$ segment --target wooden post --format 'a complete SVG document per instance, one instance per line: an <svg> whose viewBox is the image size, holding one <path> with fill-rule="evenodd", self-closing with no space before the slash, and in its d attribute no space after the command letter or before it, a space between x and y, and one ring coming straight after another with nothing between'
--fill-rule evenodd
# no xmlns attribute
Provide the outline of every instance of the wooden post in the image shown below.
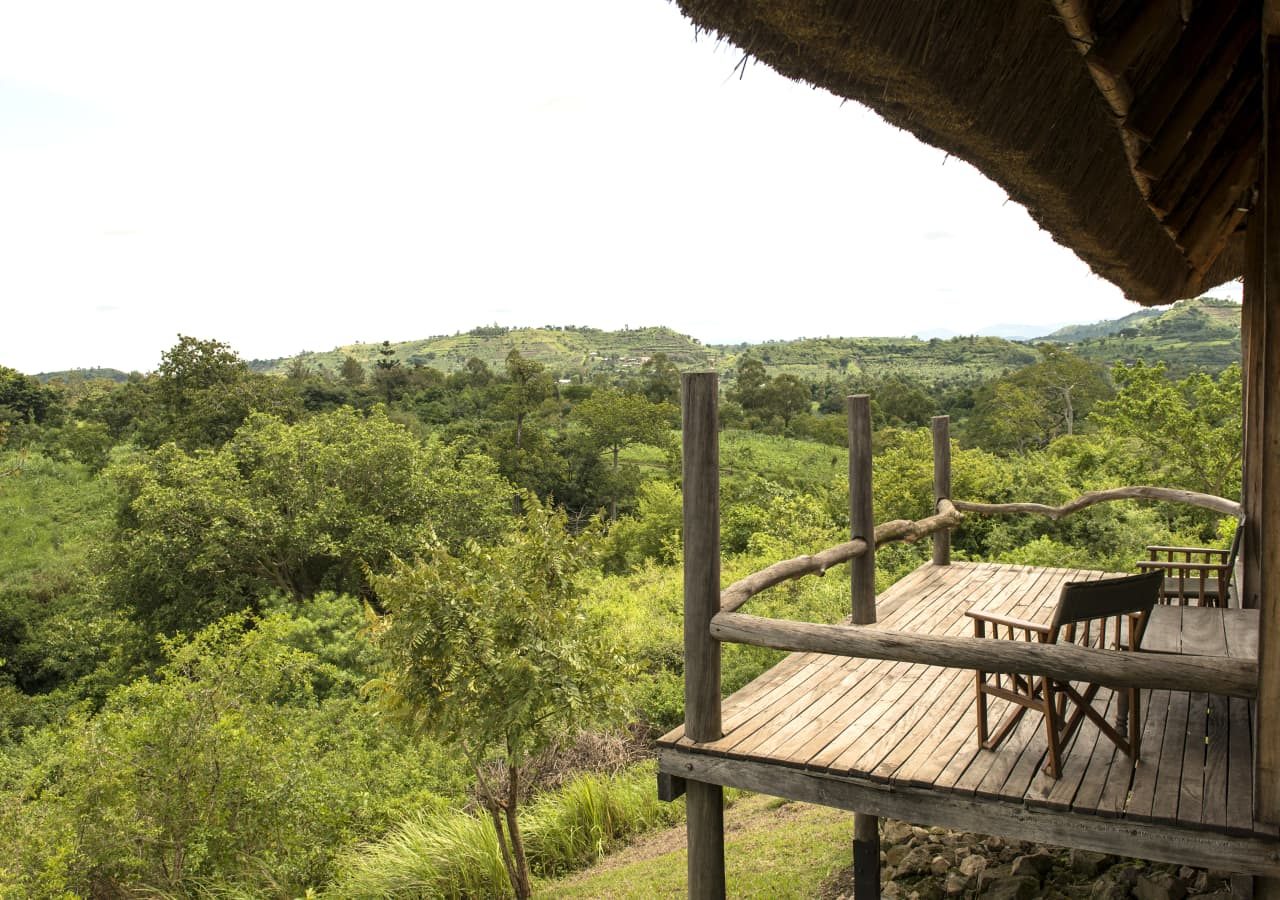
<svg viewBox="0 0 1280 900"><path fill-rule="evenodd" d="M872 436L869 395L852 395L847 398L849 453L850 535L852 539L861 538L867 542L867 552L851 560L851 589L852 623L863 625L876 622L875 577L875 529L872 500ZM859 900L880 900L879 861L879 829L877 816L855 813L853 850L855 895Z"/></svg>
<svg viewBox="0 0 1280 900"><path fill-rule="evenodd" d="M870 399L868 395L851 395L847 399L849 453L850 529L852 539L863 539L868 543L867 552L851 561L852 624L873 624L876 620L875 595L875 527L872 504L872 444L870 410Z"/></svg>
<svg viewBox="0 0 1280 900"><path fill-rule="evenodd" d="M697 743L722 737L720 645L710 634L710 622L719 607L720 575L719 473L718 458L718 376L714 373L684 373L682 379L684 599L685 693L685 734ZM719 786L689 780L687 786L688 897L698 900L717 900L726 896L723 842L723 789Z"/></svg>
<svg viewBox="0 0 1280 900"><path fill-rule="evenodd" d="M933 486L935 501L934 513L938 512L938 502L943 499L951 499L951 460L949 430L949 416L933 416L931 420L933 460ZM934 565L945 566L950 564L950 529L944 529L933 534L932 561Z"/></svg>
<svg viewBox="0 0 1280 900"><path fill-rule="evenodd" d="M858 900L880 900L880 847L878 817L855 812L854 821L854 897Z"/></svg>
<svg viewBox="0 0 1280 900"><path fill-rule="evenodd" d="M1265 349L1263 258L1264 223L1261 208L1256 208L1248 217L1242 314L1243 400L1242 508L1245 518L1240 557L1242 576L1238 584L1241 604L1245 608L1259 608L1261 591L1261 541L1260 524L1261 502L1263 366Z"/></svg>

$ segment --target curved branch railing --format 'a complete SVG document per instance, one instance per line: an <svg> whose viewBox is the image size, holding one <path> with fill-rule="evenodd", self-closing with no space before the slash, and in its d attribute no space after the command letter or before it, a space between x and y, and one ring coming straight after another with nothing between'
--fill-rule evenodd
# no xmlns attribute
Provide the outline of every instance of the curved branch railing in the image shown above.
<svg viewBox="0 0 1280 900"><path fill-rule="evenodd" d="M812 652L1005 673L1042 675L1065 681L1089 680L1111 686L1201 691L1240 697L1256 698L1258 670L1255 662L1219 658L1125 654L1071 645L1007 642L911 633L848 624L828 625L759 617L736 612L752 597L782 582L812 574L822 576L830 568L867 553L867 541L855 539L819 552L775 563L737 581L721 592L719 612L710 619L710 633L715 639L788 651ZM939 499L936 515L916 521L896 520L875 527L875 546L898 540L912 542L962 523L965 513L992 514L1034 513L1056 520L1100 502L1129 499L1177 502L1240 517L1241 504L1217 496L1188 491L1150 486L1129 486L1089 492L1059 507L1036 503L991 504Z"/></svg>
<svg viewBox="0 0 1280 900"><path fill-rule="evenodd" d="M1037 503L1009 503L995 504L964 501L953 501L959 511L988 514L1038 513L1055 520L1100 502L1125 499L1138 499L1184 503L1239 518L1242 514L1241 504L1218 496L1177 489L1149 486L1128 486L1088 492L1062 506L1054 507Z"/></svg>
<svg viewBox="0 0 1280 900"><path fill-rule="evenodd" d="M810 555L804 555L773 564L733 583L720 593L720 612L734 612L756 595L777 584L811 574L823 576L828 569L867 553L868 544L864 539L858 538ZM917 521L895 520L875 526L874 541L876 546L899 540L913 542L941 530L951 528L961 523L963 516L948 499L939 501L939 511L936 515Z"/></svg>

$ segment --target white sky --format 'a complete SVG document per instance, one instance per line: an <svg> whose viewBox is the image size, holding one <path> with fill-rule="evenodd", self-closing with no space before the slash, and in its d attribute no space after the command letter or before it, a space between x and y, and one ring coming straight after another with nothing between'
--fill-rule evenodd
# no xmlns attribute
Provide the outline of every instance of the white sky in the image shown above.
<svg viewBox="0 0 1280 900"><path fill-rule="evenodd" d="M528 0L377 2L62 3L0 2L0 362L29 372L98 365L149 370L180 333L225 340L248 359L324 349L353 341L407 340L489 324L667 325L711 343L803 336L971 332L997 323L1056 324L1116 317L1137 309L1037 227L995 184L862 109L751 64L738 79L739 50L702 38L667 0Z"/></svg>

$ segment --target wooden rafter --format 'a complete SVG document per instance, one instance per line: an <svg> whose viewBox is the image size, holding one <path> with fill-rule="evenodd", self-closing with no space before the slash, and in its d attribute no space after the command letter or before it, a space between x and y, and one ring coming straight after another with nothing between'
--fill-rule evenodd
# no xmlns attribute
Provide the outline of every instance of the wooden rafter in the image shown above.
<svg viewBox="0 0 1280 900"><path fill-rule="evenodd" d="M1241 7L1233 3L1213 2L1200 4L1168 59L1147 89L1135 98L1132 108L1124 123L1125 129L1145 140L1152 140L1194 82L1201 69L1213 58L1221 37Z"/></svg>
<svg viewBox="0 0 1280 900"><path fill-rule="evenodd" d="M1139 169L1157 180L1168 168L1200 124L1232 85L1232 77L1238 72L1247 72L1250 67L1241 63L1257 61L1245 54L1249 47L1256 48L1258 39L1258 24L1254 16L1245 16L1236 22L1199 77L1193 84L1153 138L1138 163Z"/></svg>
<svg viewBox="0 0 1280 900"><path fill-rule="evenodd" d="M1206 119L1199 124L1168 169L1158 174L1148 173L1155 179L1149 199L1150 204L1161 217L1167 217L1181 199L1191 182L1204 166L1212 154L1223 146L1229 131L1239 134L1247 133L1250 121L1256 118L1261 102L1260 76L1256 69L1242 67L1237 69L1237 76Z"/></svg>

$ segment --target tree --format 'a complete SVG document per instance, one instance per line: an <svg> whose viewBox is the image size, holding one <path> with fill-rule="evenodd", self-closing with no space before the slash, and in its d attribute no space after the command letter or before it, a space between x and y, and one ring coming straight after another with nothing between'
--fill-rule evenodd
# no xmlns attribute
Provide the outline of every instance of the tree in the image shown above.
<svg viewBox="0 0 1280 900"><path fill-rule="evenodd" d="M1167 379L1164 365L1149 366L1139 363L1132 366L1117 365L1112 374L1120 389L1113 400L1097 403L1091 417L1103 433L1126 448L1125 459L1113 461L1130 477L1155 473L1165 484L1230 498L1240 497L1242 437L1241 393L1241 368L1235 363L1214 377L1198 372L1176 382Z"/></svg>
<svg viewBox="0 0 1280 900"><path fill-rule="evenodd" d="M640 392L653 403L679 403L680 373L678 367L672 363L665 353L658 352L643 363L639 371L641 382Z"/></svg>
<svg viewBox="0 0 1280 900"><path fill-rule="evenodd" d="M524 420L528 413L537 407L551 392L551 382L541 363L523 358L517 349L512 349L506 359L506 370L508 381L504 394L503 405L507 412L515 421L515 446L518 452L522 446Z"/></svg>
<svg viewBox="0 0 1280 900"><path fill-rule="evenodd" d="M662 447L669 445L671 440L670 429L676 411L668 404L654 404L642 396L625 394L615 389L599 390L572 410L570 419L583 429L588 447L596 453L610 453L612 464L611 471L614 482L610 487L610 521L616 521L617 513L619 462L620 451L633 444L641 443Z"/></svg>
<svg viewBox="0 0 1280 900"><path fill-rule="evenodd" d="M789 426L792 419L799 414L808 412L811 404L811 393L809 387L796 376L789 374L782 374L772 378L762 391L761 408L766 414L781 418L784 430Z"/></svg>
<svg viewBox="0 0 1280 900"><path fill-rule="evenodd" d="M563 737L613 716L618 708L622 681L614 639L604 620L589 615L578 580L594 557L595 537L590 531L575 538L567 532L564 513L544 507L531 494L523 501L527 511L501 545L487 550L472 542L452 552L439 544L414 564L397 562L392 573L373 580L388 609L374 626L374 638L388 658L382 675L374 684L389 708L419 734L436 736L459 748L476 774L481 800L491 818L510 880L518 898L531 897L529 869L517 816L522 783L530 759ZM498 777L485 765L495 757L502 763Z"/></svg>
<svg viewBox="0 0 1280 900"><path fill-rule="evenodd" d="M389 341L383 341L378 351L379 357L375 363L374 381L377 388L381 393L386 403L391 404L403 396L410 380L408 373L402 365Z"/></svg>
<svg viewBox="0 0 1280 900"><path fill-rule="evenodd" d="M170 440L186 449L221 446L252 412L270 413L291 419L298 414L298 397L282 379L252 373L245 362L225 343L179 335L179 342L164 353L159 366L145 388L150 400L138 429L139 440L145 446L154 448Z"/></svg>
<svg viewBox="0 0 1280 900"><path fill-rule="evenodd" d="M995 380L984 386L975 404L973 428L981 443L991 449L1024 451L1034 447L1042 447L1058 436L1075 434L1076 422L1085 418L1094 403L1113 394L1104 369L1098 364L1051 344L1039 345L1041 360Z"/></svg>
<svg viewBox="0 0 1280 900"><path fill-rule="evenodd" d="M727 398L738 403L748 412L757 410L762 402L765 389L769 379L764 365L760 360L750 356L744 356L738 365L737 375L733 388L727 391Z"/></svg>
<svg viewBox="0 0 1280 900"><path fill-rule="evenodd" d="M339 373L340 377L347 386L353 389L358 387L366 381L366 371L362 364L352 356L346 355L343 360Z"/></svg>
<svg viewBox="0 0 1280 900"><path fill-rule="evenodd" d="M0 366L0 422L7 423L22 422L26 423L43 424L58 407L59 395L56 390L43 386L37 379L5 366Z"/></svg>
<svg viewBox="0 0 1280 900"><path fill-rule="evenodd" d="M365 572L384 570L393 554L408 558L437 542L454 549L468 540L492 541L500 533L511 489L486 457L460 457L437 439L423 444L379 411L367 417L345 408L293 424L262 414L254 415L222 449L193 455L172 444L109 471L123 489L124 501L108 556L108 589L154 632L192 631L228 613L259 608L264 597L276 591L300 601L325 588L371 598Z"/></svg>

